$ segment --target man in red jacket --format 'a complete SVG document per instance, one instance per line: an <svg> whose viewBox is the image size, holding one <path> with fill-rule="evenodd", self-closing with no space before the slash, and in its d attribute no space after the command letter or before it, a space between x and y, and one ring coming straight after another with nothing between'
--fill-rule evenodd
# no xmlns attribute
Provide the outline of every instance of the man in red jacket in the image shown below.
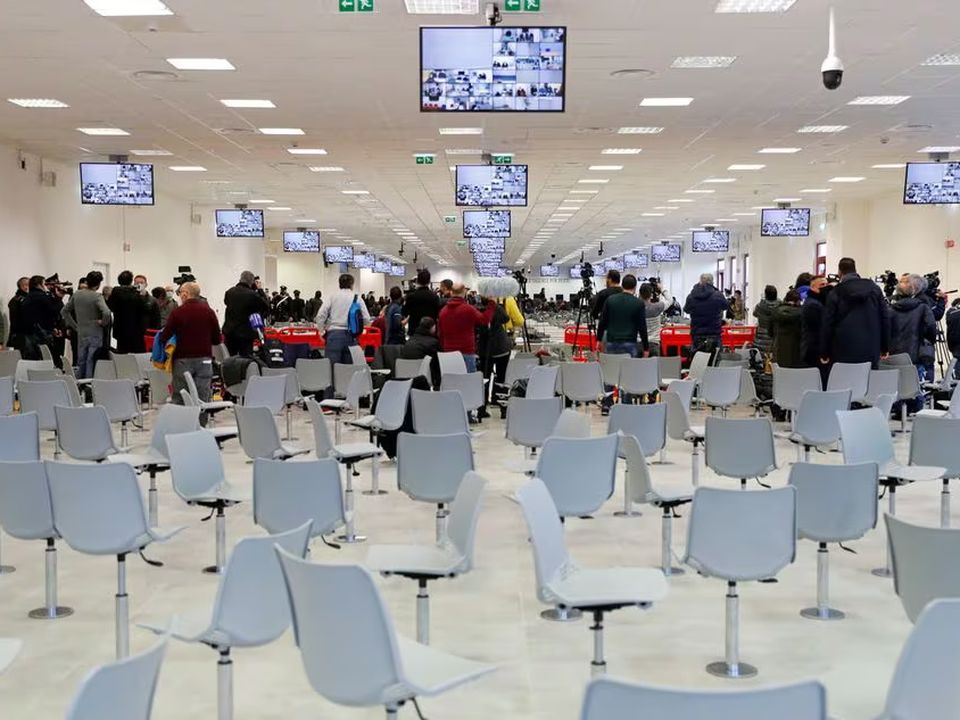
<svg viewBox="0 0 960 720"><path fill-rule="evenodd" d="M481 302L485 302L486 308L481 312L465 301L465 288L463 284L455 284L452 289L452 296L440 311L438 325L438 332L442 352L460 351L463 355L468 372L477 372L476 328L490 324L495 314L496 304L494 300L481 298Z"/></svg>
<svg viewBox="0 0 960 720"><path fill-rule="evenodd" d="M221 333L217 316L207 303L200 299L200 286L194 282L187 282L180 289L181 305L172 311L161 333L161 343L165 344L171 337L176 337L176 347L173 360L173 402L183 404L180 391L187 388L183 373L190 372L196 383L199 399L205 403L211 400L211 384L213 373L212 348L221 342ZM205 425L205 416L200 419Z"/></svg>

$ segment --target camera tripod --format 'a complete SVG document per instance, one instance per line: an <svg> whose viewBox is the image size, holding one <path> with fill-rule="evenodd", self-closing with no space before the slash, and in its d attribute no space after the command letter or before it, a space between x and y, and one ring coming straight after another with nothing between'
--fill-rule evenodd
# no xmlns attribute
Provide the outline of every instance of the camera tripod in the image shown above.
<svg viewBox="0 0 960 720"><path fill-rule="evenodd" d="M592 294L592 288L587 287L578 292L578 308L572 352L573 357L577 357L579 349L580 339L580 330L583 325L583 321L584 315L586 315L587 341L587 352L591 351L595 346L596 335L597 327L590 308L590 298Z"/></svg>

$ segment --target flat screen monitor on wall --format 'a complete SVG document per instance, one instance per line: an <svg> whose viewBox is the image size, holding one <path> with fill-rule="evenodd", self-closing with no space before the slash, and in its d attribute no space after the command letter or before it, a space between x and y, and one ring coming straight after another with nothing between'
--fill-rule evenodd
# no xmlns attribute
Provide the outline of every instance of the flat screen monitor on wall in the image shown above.
<svg viewBox="0 0 960 720"><path fill-rule="evenodd" d="M421 51L420 80L421 112L563 112L565 108L565 78L567 31L565 27L445 27L421 27Z"/></svg>
<svg viewBox="0 0 960 720"><path fill-rule="evenodd" d="M469 242L469 248L471 253L482 252L500 252L501 254L505 252L505 239L501 238L471 238Z"/></svg>
<svg viewBox="0 0 960 720"><path fill-rule="evenodd" d="M368 253L362 253L358 254L354 254L352 265L355 269L373 269L376 261L376 256Z"/></svg>
<svg viewBox="0 0 960 720"><path fill-rule="evenodd" d="M511 211L501 211L463 211L463 232L465 238L491 238L502 239L511 237Z"/></svg>
<svg viewBox="0 0 960 720"><path fill-rule="evenodd" d="M794 237L809 236L811 212L810 208L791 208L789 209L763 209L761 219L761 237Z"/></svg>
<svg viewBox="0 0 960 720"><path fill-rule="evenodd" d="M623 258L625 267L628 268L646 268L648 265L648 256L644 253L638 253L626 253Z"/></svg>
<svg viewBox="0 0 960 720"><path fill-rule="evenodd" d="M729 231L719 230L694 231L692 234L692 251L696 253L706 253L727 252L729 249Z"/></svg>
<svg viewBox="0 0 960 720"><path fill-rule="evenodd" d="M560 277L560 270L559 266L553 265L545 265L540 267L540 277Z"/></svg>
<svg viewBox="0 0 960 720"><path fill-rule="evenodd" d="M376 260L374 267L374 272L385 274L389 274L392 270L392 263L388 260Z"/></svg>
<svg viewBox="0 0 960 720"><path fill-rule="evenodd" d="M581 280L582 265L578 264L570 267L569 270L569 275L571 279Z"/></svg>
<svg viewBox="0 0 960 720"><path fill-rule="evenodd" d="M389 274L394 277L404 277L406 273L405 270L405 265L401 264L392 264L392 268Z"/></svg>
<svg viewBox="0 0 960 720"><path fill-rule="evenodd" d="M654 263L681 263L681 258L682 246L678 244L662 244L651 246L651 255L650 260Z"/></svg>
<svg viewBox="0 0 960 720"><path fill-rule="evenodd" d="M324 257L326 262L332 264L334 263L349 264L354 261L354 252L352 246L328 246L324 248Z"/></svg>
<svg viewBox="0 0 960 720"><path fill-rule="evenodd" d="M234 209L232 210L216 210L216 230L218 238L264 238L264 214L262 210L244 210Z"/></svg>
<svg viewBox="0 0 960 720"><path fill-rule="evenodd" d="M625 263L623 257L619 258L615 258L609 259L606 263L606 271L616 270L622 273L625 269Z"/></svg>
<svg viewBox="0 0 960 720"><path fill-rule="evenodd" d="M960 204L960 163L954 162L942 163L907 163L905 177L904 204Z"/></svg>
<svg viewBox="0 0 960 720"><path fill-rule="evenodd" d="M474 207L501 206L509 207L526 206L528 202L528 165L458 165L456 169L456 206L470 206Z"/></svg>
<svg viewBox="0 0 960 720"><path fill-rule="evenodd" d="M154 204L154 184L153 165L147 164L113 163L80 163L81 204L106 205L126 205L141 206Z"/></svg>
<svg viewBox="0 0 960 720"><path fill-rule="evenodd" d="M284 231L283 236L283 252L300 253L319 253L321 240L319 231Z"/></svg>

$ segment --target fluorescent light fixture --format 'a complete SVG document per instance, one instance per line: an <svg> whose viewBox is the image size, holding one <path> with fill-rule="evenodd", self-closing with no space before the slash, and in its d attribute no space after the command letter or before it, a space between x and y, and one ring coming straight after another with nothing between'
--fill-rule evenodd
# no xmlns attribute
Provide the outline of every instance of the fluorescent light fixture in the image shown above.
<svg viewBox="0 0 960 720"><path fill-rule="evenodd" d="M134 150L129 150L130 154L135 156L152 157L171 156L174 154L169 151L161 149L136 149Z"/></svg>
<svg viewBox="0 0 960 720"><path fill-rule="evenodd" d="M716 192L715 190L711 189L691 189L684 192L687 194L712 194Z"/></svg>
<svg viewBox="0 0 960 720"><path fill-rule="evenodd" d="M634 127L622 127L618 129L618 134L659 134L663 132L665 128L653 126L638 126Z"/></svg>
<svg viewBox="0 0 960 720"><path fill-rule="evenodd" d="M897 105L904 102L910 98L910 96L898 96L889 95L885 96L861 96L856 98L847 104L857 106L890 106Z"/></svg>
<svg viewBox="0 0 960 720"><path fill-rule="evenodd" d="M920 153L951 153L960 151L960 146L928 146L917 151Z"/></svg>
<svg viewBox="0 0 960 720"><path fill-rule="evenodd" d="M799 202L803 199L799 198L775 198L774 201L778 203L790 203Z"/></svg>
<svg viewBox="0 0 960 720"><path fill-rule="evenodd" d="M570 194L598 194L600 190L569 190Z"/></svg>
<svg viewBox="0 0 960 720"><path fill-rule="evenodd" d="M736 218L720 218L714 221L715 222L722 223L739 222Z"/></svg>
<svg viewBox="0 0 960 720"><path fill-rule="evenodd" d="M832 178L827 182L836 183L857 183L865 180L865 177L851 176L840 176Z"/></svg>
<svg viewBox="0 0 960 720"><path fill-rule="evenodd" d="M594 166L589 166L588 170L593 171L618 171L622 170L624 166L620 165L592 165Z"/></svg>
<svg viewBox="0 0 960 720"><path fill-rule="evenodd" d="M342 190L341 193L347 195L369 195L371 192L364 190Z"/></svg>
<svg viewBox="0 0 960 720"><path fill-rule="evenodd" d="M608 155L636 155L642 152L642 148L606 148L601 151L601 154Z"/></svg>
<svg viewBox="0 0 960 720"><path fill-rule="evenodd" d="M872 169L902 169L906 167L906 163L886 163L884 164L876 164L872 165Z"/></svg>
<svg viewBox="0 0 960 720"><path fill-rule="evenodd" d="M223 71L231 71L236 69L227 59L219 58L167 58L167 62L179 70L200 70Z"/></svg>
<svg viewBox="0 0 960 720"><path fill-rule="evenodd" d="M266 109L271 109L276 107L274 103L270 100L246 99L222 99L221 102L224 106L231 108Z"/></svg>
<svg viewBox="0 0 960 720"><path fill-rule="evenodd" d="M759 210L776 209L774 206L766 205L764 206L754 206L750 209L755 210ZM786 201L793 202L800 201L798 199L789 199Z"/></svg>
<svg viewBox="0 0 960 720"><path fill-rule="evenodd" d="M9 98L8 102L24 108L41 108L45 109L62 108L68 108L69 105L58 100L50 98Z"/></svg>
<svg viewBox="0 0 960 720"><path fill-rule="evenodd" d="M785 12L793 6L796 0L719 0L715 9L715 13L772 13Z"/></svg>
<svg viewBox="0 0 960 720"><path fill-rule="evenodd" d="M947 53L933 55L921 64L925 66L960 66L960 54Z"/></svg>
<svg viewBox="0 0 960 720"><path fill-rule="evenodd" d="M737 178L708 178L703 181L703 183L708 184L725 184L737 182Z"/></svg>
<svg viewBox="0 0 960 720"><path fill-rule="evenodd" d="M578 180L578 184L606 184L611 181L608 179L602 179L599 178L595 179L584 179Z"/></svg>
<svg viewBox="0 0 960 720"><path fill-rule="evenodd" d="M826 188L811 188L800 190L801 194L824 194L832 192L832 189Z"/></svg>
<svg viewBox="0 0 960 720"><path fill-rule="evenodd" d="M325 172L345 172L345 168L338 166L310 166L309 169L312 172L318 173Z"/></svg>
<svg viewBox="0 0 960 720"><path fill-rule="evenodd" d="M764 169L767 166L764 164L734 164L727 167L728 171L756 171Z"/></svg>
<svg viewBox="0 0 960 720"><path fill-rule="evenodd" d="M339 231L335 228L319 228L318 231L322 232L335 233Z"/></svg>
<svg viewBox="0 0 960 720"><path fill-rule="evenodd" d="M669 199L668 202L672 204L683 203L692 203L696 201L692 199L682 198Z"/></svg>
<svg viewBox="0 0 960 720"><path fill-rule="evenodd" d="M176 172L206 172L207 170L204 166L169 166L169 170Z"/></svg>
<svg viewBox="0 0 960 720"><path fill-rule="evenodd" d="M201 184L214 185L219 185L232 184L233 181L226 180L210 179L201 180Z"/></svg>
<svg viewBox="0 0 960 720"><path fill-rule="evenodd" d="M463 148L458 149L446 149L445 154L449 156L464 155L482 155L483 151L481 149Z"/></svg>
<svg viewBox="0 0 960 720"><path fill-rule="evenodd" d="M677 206L657 206L653 209L658 210L664 210L668 211L677 210L680 208Z"/></svg>
<svg viewBox="0 0 960 720"><path fill-rule="evenodd" d="M258 131L262 134L266 135L289 136L300 136L305 134L303 130L299 128L266 127L268 128L258 128Z"/></svg>
<svg viewBox="0 0 960 720"><path fill-rule="evenodd" d="M658 212L645 212L640 215L643 217L664 217L666 213Z"/></svg>
<svg viewBox="0 0 960 720"><path fill-rule="evenodd" d="M248 201L251 204L257 204L268 205L275 204L276 201L268 199L252 199Z"/></svg>
<svg viewBox="0 0 960 720"><path fill-rule="evenodd" d="M454 14L475 15L479 13L479 0L405 0L407 12L411 14Z"/></svg>
<svg viewBox="0 0 960 720"><path fill-rule="evenodd" d="M615 227L614 232L622 233L631 232L633 231L633 228L628 227L626 228L620 227L622 228L616 228Z"/></svg>
<svg viewBox="0 0 960 720"><path fill-rule="evenodd" d="M318 221L315 219L303 218L296 218L296 222L298 223L311 224L315 223Z"/></svg>
<svg viewBox="0 0 960 720"><path fill-rule="evenodd" d="M322 148L304 148L294 147L286 149L289 154L296 155L326 155L327 151Z"/></svg>
<svg viewBox="0 0 960 720"><path fill-rule="evenodd" d="M733 214L736 216L739 217L754 217L758 214L754 212L738 212Z"/></svg>
<svg viewBox="0 0 960 720"><path fill-rule="evenodd" d="M736 60L737 56L679 56L673 62L671 67L675 69L718 69L730 67Z"/></svg>
<svg viewBox="0 0 960 720"><path fill-rule="evenodd" d="M439 128L439 135L483 135L483 129L479 127L447 127L445 128Z"/></svg>
<svg viewBox="0 0 960 720"><path fill-rule="evenodd" d="M563 211L572 212L577 212L582 208L578 207L558 207L556 212L565 212Z"/></svg>
<svg viewBox="0 0 960 720"><path fill-rule="evenodd" d="M759 150L757 154L794 154L799 152L803 149L794 147L767 147Z"/></svg>
<svg viewBox="0 0 960 720"><path fill-rule="evenodd" d="M803 134L831 134L841 132L847 129L850 126L842 125L810 125L799 128L796 132Z"/></svg>
<svg viewBox="0 0 960 720"><path fill-rule="evenodd" d="M87 135L94 136L127 136L131 134L124 130L118 128L104 127L93 127L89 128L77 128L78 131Z"/></svg>
<svg viewBox="0 0 960 720"><path fill-rule="evenodd" d="M83 0L86 4L99 15L108 17L119 16L162 16L174 14L161 0Z"/></svg>
<svg viewBox="0 0 960 720"><path fill-rule="evenodd" d="M285 212L292 211L292 207L282 206L272 206L265 208L270 211Z"/></svg>
<svg viewBox="0 0 960 720"><path fill-rule="evenodd" d="M685 107L690 105L694 99L687 97L666 97L662 98L645 98L640 102L640 107Z"/></svg>

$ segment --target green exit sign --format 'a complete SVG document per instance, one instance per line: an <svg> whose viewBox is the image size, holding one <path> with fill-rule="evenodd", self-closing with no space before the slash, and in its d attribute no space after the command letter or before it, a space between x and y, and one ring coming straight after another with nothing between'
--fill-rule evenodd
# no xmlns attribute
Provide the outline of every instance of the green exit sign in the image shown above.
<svg viewBox="0 0 960 720"><path fill-rule="evenodd" d="M492 164L497 165L509 165L513 163L513 154L495 154L491 156Z"/></svg>
<svg viewBox="0 0 960 720"><path fill-rule="evenodd" d="M417 165L433 165L435 161L435 155L431 154L416 154L415 157L415 161Z"/></svg>
<svg viewBox="0 0 960 720"><path fill-rule="evenodd" d="M338 0L338 7L340 12L374 12L375 8L375 0Z"/></svg>
<svg viewBox="0 0 960 720"><path fill-rule="evenodd" d="M457 216L456 216L446 215L448 216L444 216L444 223L449 224L456 224L457 220Z"/></svg>
<svg viewBox="0 0 960 720"><path fill-rule="evenodd" d="M466 246L467 242L466 240L458 240L456 243L459 248L462 248Z"/></svg>
<svg viewBox="0 0 960 720"><path fill-rule="evenodd" d="M504 12L541 12L541 0L505 0L504 5Z"/></svg>

